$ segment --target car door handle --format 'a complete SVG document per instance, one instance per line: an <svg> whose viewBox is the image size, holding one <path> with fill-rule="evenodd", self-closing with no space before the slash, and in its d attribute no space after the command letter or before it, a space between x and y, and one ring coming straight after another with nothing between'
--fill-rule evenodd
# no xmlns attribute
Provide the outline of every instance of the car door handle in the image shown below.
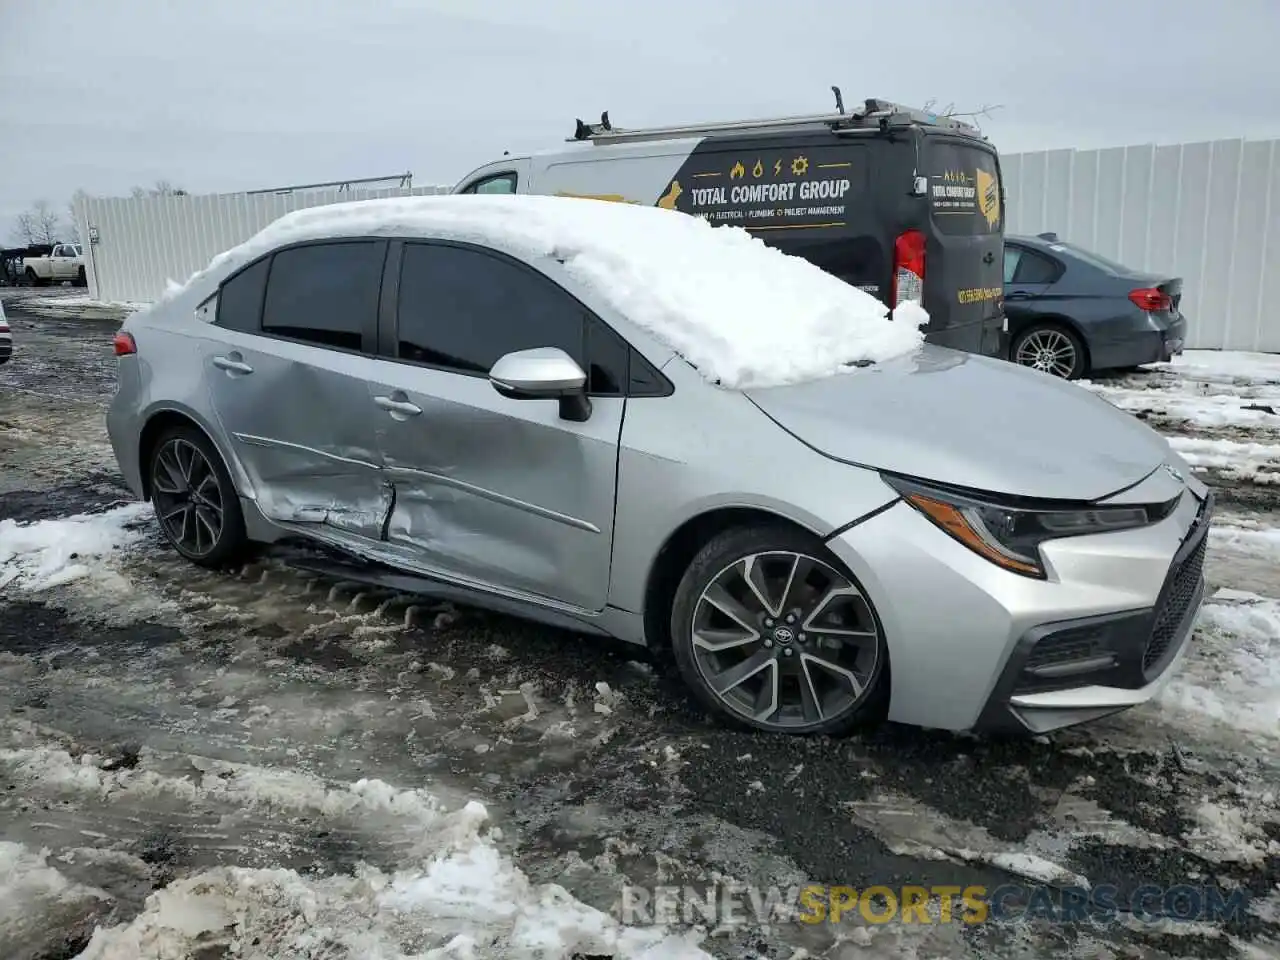
<svg viewBox="0 0 1280 960"><path fill-rule="evenodd" d="M388 396L375 396L374 401L379 407L389 412L410 416L420 415L422 411L420 407L406 400L401 400Z"/></svg>
<svg viewBox="0 0 1280 960"><path fill-rule="evenodd" d="M1030 293L1023 291L1015 291L1006 294L1004 298L1006 301L1015 300L1027 300L1033 298Z"/></svg>
<svg viewBox="0 0 1280 960"><path fill-rule="evenodd" d="M218 356L214 356L212 360L213 365L227 372L247 375L253 373L253 368L249 365L239 360L234 359L230 357Z"/></svg>

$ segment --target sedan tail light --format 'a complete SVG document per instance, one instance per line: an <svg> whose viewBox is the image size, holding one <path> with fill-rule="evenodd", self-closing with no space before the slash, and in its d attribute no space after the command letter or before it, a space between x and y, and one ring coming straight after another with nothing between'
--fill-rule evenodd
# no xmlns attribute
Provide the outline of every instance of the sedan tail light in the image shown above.
<svg viewBox="0 0 1280 960"><path fill-rule="evenodd" d="M1157 312L1170 310L1172 306L1172 300L1170 296L1157 288L1139 288L1129 292L1128 297L1138 308L1148 312Z"/></svg>
<svg viewBox="0 0 1280 960"><path fill-rule="evenodd" d="M116 333L113 339L114 354L117 356L135 355L137 351L136 343L132 335L127 332L121 331Z"/></svg>

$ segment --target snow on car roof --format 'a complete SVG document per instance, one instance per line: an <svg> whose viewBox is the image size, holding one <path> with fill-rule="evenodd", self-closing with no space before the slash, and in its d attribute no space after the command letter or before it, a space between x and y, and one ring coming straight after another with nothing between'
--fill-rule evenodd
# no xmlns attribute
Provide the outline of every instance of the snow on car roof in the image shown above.
<svg viewBox="0 0 1280 960"><path fill-rule="evenodd" d="M882 361L917 349L928 314L914 303L900 309L894 321L881 301L797 257L785 255L738 227L713 227L701 218L653 207L568 197L443 195L366 200L307 208L284 215L241 245L222 254L169 299L216 271L245 262L283 243L343 236L418 235L477 242L531 258L550 256L562 261L569 273L631 321L690 362L707 380L729 388L765 387L805 381L848 370L851 364Z"/></svg>

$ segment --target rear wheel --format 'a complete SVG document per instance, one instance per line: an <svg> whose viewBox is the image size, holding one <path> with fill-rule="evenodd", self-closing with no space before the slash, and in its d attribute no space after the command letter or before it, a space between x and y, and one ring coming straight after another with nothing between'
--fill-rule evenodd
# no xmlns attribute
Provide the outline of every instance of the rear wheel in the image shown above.
<svg viewBox="0 0 1280 960"><path fill-rule="evenodd" d="M187 559L204 566L215 567L224 565L244 555L249 546L238 496L225 465L210 441L195 427L179 426L165 431L158 439L150 455L150 493L164 537Z"/></svg>
<svg viewBox="0 0 1280 960"><path fill-rule="evenodd" d="M700 701L718 715L744 727L785 734L837 734L880 715L887 700L888 656L878 618L859 586L819 540L793 528L766 526L726 531L712 539L694 558L677 588L671 618L673 650L682 675Z"/></svg>
<svg viewBox="0 0 1280 960"><path fill-rule="evenodd" d="M1085 347L1079 336L1067 327L1057 324L1037 324L1021 332L1015 340L1011 351L1013 362L1065 379L1072 380L1083 376L1087 369L1087 363Z"/></svg>
<svg viewBox="0 0 1280 960"><path fill-rule="evenodd" d="M43 282L33 268L27 267L25 271L25 275L28 282L31 286L40 286Z"/></svg>
<svg viewBox="0 0 1280 960"><path fill-rule="evenodd" d="M85 267L81 266L78 268L76 284L82 287L87 286L87 279Z"/></svg>

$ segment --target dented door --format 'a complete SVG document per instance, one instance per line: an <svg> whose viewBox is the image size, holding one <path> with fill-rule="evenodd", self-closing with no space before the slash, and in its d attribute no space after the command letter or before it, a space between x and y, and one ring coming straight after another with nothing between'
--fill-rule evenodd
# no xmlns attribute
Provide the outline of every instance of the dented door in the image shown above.
<svg viewBox="0 0 1280 960"><path fill-rule="evenodd" d="M405 561L451 577L591 610L602 609L608 592L619 438L625 401L625 380L617 372L605 379L603 359L595 357L586 308L545 273L504 255L458 243L404 243L401 262L390 268L395 278L396 308L382 348L395 357L382 362L382 375L371 379L370 405L378 411L378 438L395 497L386 536ZM562 349L590 374L592 412L584 422L563 419L555 399L509 399L498 394L486 377L491 366L505 353L536 347Z"/></svg>
<svg viewBox="0 0 1280 960"><path fill-rule="evenodd" d="M330 537L378 540L390 507L390 492L381 475L366 381L378 363L369 354L375 350L377 310L388 243L376 240L346 240L288 246L241 269L219 288L215 325L219 333L204 345L204 374L213 406L253 484L260 509L272 521L323 526Z"/></svg>
<svg viewBox="0 0 1280 960"><path fill-rule="evenodd" d="M375 429L366 381L373 360L313 346L250 336L228 330L219 341L206 343L205 372L213 406L253 484L260 509L268 518L282 522L325 525L338 535L378 540L390 505L390 492L382 478L374 437Z"/></svg>
<svg viewBox="0 0 1280 960"><path fill-rule="evenodd" d="M501 397L484 378L386 362L381 380L370 385L373 403L388 397L399 409L382 402L378 432L385 470L396 495L386 538L414 560L441 573L488 586L515 590L594 611L602 608L608 591L619 438L625 401L622 397L592 398L593 411L586 423L562 420L555 400L514 400Z"/></svg>

